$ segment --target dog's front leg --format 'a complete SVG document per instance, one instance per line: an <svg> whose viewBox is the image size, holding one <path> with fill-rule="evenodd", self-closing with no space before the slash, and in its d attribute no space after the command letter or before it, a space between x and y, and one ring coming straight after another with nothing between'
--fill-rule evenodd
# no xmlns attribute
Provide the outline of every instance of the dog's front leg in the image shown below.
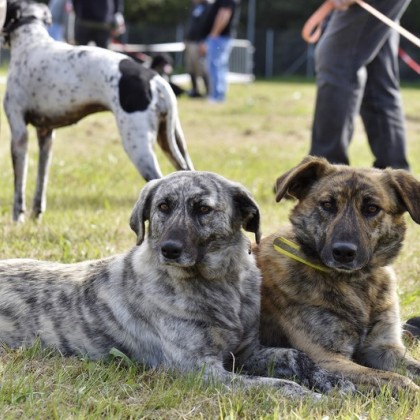
<svg viewBox="0 0 420 420"><path fill-rule="evenodd" d="M268 376L294 378L307 387L316 389L322 392L329 392L335 388L341 391L348 392L352 392L356 389L350 381L346 380L340 375L330 373L316 365L306 354L298 350L289 348L275 348L265 347L260 345L254 349L252 353L244 360L243 367L247 372L264 376Z"/></svg>
<svg viewBox="0 0 420 420"><path fill-rule="evenodd" d="M34 196L32 216L35 218L39 218L46 209L46 194L48 178L48 174L51 158L51 153L53 134L53 129L37 128L37 132L39 148L39 155L38 170L36 190Z"/></svg>
<svg viewBox="0 0 420 420"><path fill-rule="evenodd" d="M315 392L308 390L297 383L290 380L258 376L250 376L231 372L226 370L221 363L215 362L207 362L203 371L203 381L215 384L220 383L228 387L229 389L237 387L247 389L255 387L260 387L264 386L277 389L286 397L299 397L297 398L308 397L317 400L322 396Z"/></svg>
<svg viewBox="0 0 420 420"><path fill-rule="evenodd" d="M393 303L388 310L381 313L374 318L375 322L368 335L363 346L359 350L355 357L358 362L364 365L377 369L388 371L395 371L400 368L407 369L408 374L412 377L420 378L420 362L412 358L409 354L402 341L402 331L397 303L398 296L394 296L390 299Z"/></svg>
<svg viewBox="0 0 420 420"><path fill-rule="evenodd" d="M386 344L388 345L381 346L365 351L362 355L361 361L371 367L388 371L394 371L400 368L406 369L409 376L415 378L420 378L420 362L409 356L406 348L395 344Z"/></svg>
<svg viewBox="0 0 420 420"><path fill-rule="evenodd" d="M12 136L11 151L14 174L14 195L13 216L13 220L19 222L23 222L25 219L26 204L25 197L25 191L27 172L27 160L28 138L28 133L26 128L24 125L18 135L12 128Z"/></svg>
<svg viewBox="0 0 420 420"><path fill-rule="evenodd" d="M420 362L411 358L406 357L405 360L405 364L408 372L411 377L420 379Z"/></svg>

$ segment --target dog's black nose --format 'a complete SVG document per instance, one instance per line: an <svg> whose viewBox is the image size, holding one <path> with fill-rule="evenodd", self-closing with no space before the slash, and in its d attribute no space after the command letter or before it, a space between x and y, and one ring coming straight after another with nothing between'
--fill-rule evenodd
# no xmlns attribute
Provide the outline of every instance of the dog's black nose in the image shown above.
<svg viewBox="0 0 420 420"><path fill-rule="evenodd" d="M180 257L182 253L182 243L178 241L174 240L168 240L162 244L161 247L161 251L163 256L168 259L174 260Z"/></svg>
<svg viewBox="0 0 420 420"><path fill-rule="evenodd" d="M334 259L338 262L343 263L349 263L353 261L355 259L357 251L357 247L355 244L346 242L338 242L333 245L333 247L332 251Z"/></svg>

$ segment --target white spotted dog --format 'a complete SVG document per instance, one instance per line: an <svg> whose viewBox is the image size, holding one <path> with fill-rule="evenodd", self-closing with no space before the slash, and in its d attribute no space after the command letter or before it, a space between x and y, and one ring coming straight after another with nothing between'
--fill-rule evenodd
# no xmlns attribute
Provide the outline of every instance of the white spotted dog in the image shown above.
<svg viewBox="0 0 420 420"><path fill-rule="evenodd" d="M117 348L132 359L153 367L159 366L184 372L201 372L204 380L216 380L228 386L268 386L276 388L285 396L320 396L289 379L294 379L302 384L326 392L336 386L343 391L353 391L352 383L317 367L301 350L263 347L259 341L260 290L261 283L260 274L250 250L250 242L241 229L254 233L258 242L260 235L260 219L257 204L242 186L213 173L180 171L146 184L133 211L130 224L137 235L137 246L125 253L103 259L72 264L61 264L43 261L17 259L0 261L0 341L12 347L33 343L37 337L43 346L53 346L66 355L81 354L94 359L106 357L112 348Z"/></svg>
<svg viewBox="0 0 420 420"><path fill-rule="evenodd" d="M47 5L26 1L8 0L6 20L3 29L6 43L12 49L4 105L11 131L15 190L13 216L15 220L24 220L28 137L27 123L36 127L40 151L37 185L33 205L33 215L38 218L46 209L46 188L54 129L73 124L89 114L101 111L112 111L115 117L125 151L146 181L163 177L153 149L156 140L177 170L193 170L193 165L188 154L177 110L176 98L168 83L154 71L146 68L127 56L104 49L90 46L73 46L53 40L49 35L46 27L51 21L51 15Z"/></svg>

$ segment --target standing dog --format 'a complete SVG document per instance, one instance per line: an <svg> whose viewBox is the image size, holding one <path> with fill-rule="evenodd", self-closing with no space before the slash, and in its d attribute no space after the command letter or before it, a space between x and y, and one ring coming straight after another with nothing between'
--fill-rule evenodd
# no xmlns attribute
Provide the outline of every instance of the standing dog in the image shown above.
<svg viewBox="0 0 420 420"><path fill-rule="evenodd" d="M0 260L0 340L13 347L32 343L38 336L43 346L55 346L64 354L82 353L92 358L104 358L114 346L136 360L151 366L161 365L183 371L202 370L205 379L216 379L228 385L237 382L245 386L267 385L279 388L286 395L304 395L310 392L294 382L267 377L270 368L276 377L294 377L311 387L326 391L335 385L351 391L352 384L315 366L303 352L292 349L266 348L259 345L260 274L250 250L249 241L241 231L241 227L259 237L259 212L256 204L243 187L214 174L203 172L178 172L161 179L149 182L144 188L131 216L131 226L137 235L137 246L127 253L101 260L67 265L29 260ZM235 367L255 376L239 375L226 370L226 366ZM148 234L145 238L145 221L148 221Z"/></svg>
<svg viewBox="0 0 420 420"><path fill-rule="evenodd" d="M27 164L28 122L36 127L40 151L37 183L33 206L33 215L38 218L46 209L46 189L53 134L53 129L73 124L89 114L100 111L113 111L125 150L140 173L147 180L160 178L162 174L153 151L156 140L177 169L194 169L187 151L183 133L177 113L176 98L168 83L156 73L124 55L100 48L82 46L76 47L52 40L44 26L51 21L51 15L46 5L27 1L8 0L7 5L7 15L3 30L7 43L12 47L4 106L11 130L12 140L12 156L15 180L15 190L13 216L15 220L23 220L25 211L25 191Z"/></svg>
<svg viewBox="0 0 420 420"><path fill-rule="evenodd" d="M410 376L420 378L420 363L409 357L401 339L401 326L395 276L388 266L397 255L402 245L405 229L403 214L407 211L416 223L420 223L420 183L407 172L400 170L353 169L346 166L331 165L324 159L308 157L299 165L277 179L277 202L287 195L299 200L290 217L291 225L262 240L256 251L257 261L263 276L262 297L261 340L264 345L289 346L304 351L318 364L328 370L342 375L356 384L375 387L390 383L395 391L399 387L420 390L409 378L390 371L404 366Z"/></svg>

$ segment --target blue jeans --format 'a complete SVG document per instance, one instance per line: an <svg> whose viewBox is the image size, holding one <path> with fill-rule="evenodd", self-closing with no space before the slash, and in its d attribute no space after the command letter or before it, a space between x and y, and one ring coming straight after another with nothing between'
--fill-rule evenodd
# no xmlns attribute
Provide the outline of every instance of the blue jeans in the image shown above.
<svg viewBox="0 0 420 420"><path fill-rule="evenodd" d="M334 11L323 35L316 48L315 59L317 78L317 94L312 133L311 155L323 156L333 163L349 164L347 150L353 134L355 117L360 113L368 139L369 145L375 158L373 165L379 168L391 167L409 169L406 154L406 133L399 87L398 52L399 34L357 5L353 5L345 11ZM411 0L370 0L369 3L393 20L398 22Z"/></svg>
<svg viewBox="0 0 420 420"><path fill-rule="evenodd" d="M227 89L227 78L229 67L229 58L231 50L232 37L220 36L218 37L209 37L207 40L207 58L209 78L210 92L209 99L219 102L221 102L225 100Z"/></svg>
<svg viewBox="0 0 420 420"><path fill-rule="evenodd" d="M63 24L55 23L53 22L49 28L48 31L51 37L56 40L59 41L64 41L65 27L65 25Z"/></svg>

